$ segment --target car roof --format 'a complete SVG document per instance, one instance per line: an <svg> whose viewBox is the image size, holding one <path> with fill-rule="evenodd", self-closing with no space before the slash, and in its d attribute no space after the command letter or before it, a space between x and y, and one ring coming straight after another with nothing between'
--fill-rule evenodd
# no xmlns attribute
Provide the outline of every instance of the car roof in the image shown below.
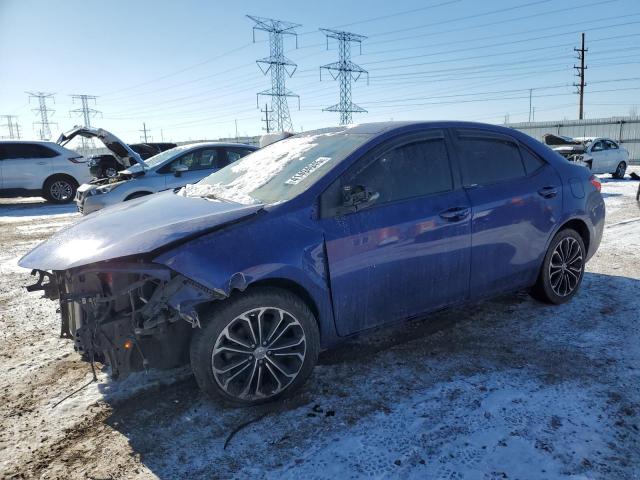
<svg viewBox="0 0 640 480"><path fill-rule="evenodd" d="M435 120L433 121L398 121L376 122L346 125L337 127L333 127L304 132L304 134L338 133L379 135L397 130L422 127L429 128L481 128L497 132L504 133L510 132L512 135L515 130L505 127L497 125L476 122L443 120Z"/></svg>
<svg viewBox="0 0 640 480"><path fill-rule="evenodd" d="M58 144L52 141L41 140L37 140L9 139L2 139L1 138L0 143L14 143L35 144L50 145L52 144L58 146Z"/></svg>

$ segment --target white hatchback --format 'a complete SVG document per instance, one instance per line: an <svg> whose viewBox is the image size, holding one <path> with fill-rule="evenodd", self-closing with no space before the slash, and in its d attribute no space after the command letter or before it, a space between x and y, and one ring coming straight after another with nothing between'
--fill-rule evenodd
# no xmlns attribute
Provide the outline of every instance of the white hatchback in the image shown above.
<svg viewBox="0 0 640 480"><path fill-rule="evenodd" d="M41 195L51 202L56 203L66 203L73 200L78 186L88 181L91 177L85 158L78 153L65 148L57 143L44 141L4 141L0 142L0 196L26 196Z"/></svg>

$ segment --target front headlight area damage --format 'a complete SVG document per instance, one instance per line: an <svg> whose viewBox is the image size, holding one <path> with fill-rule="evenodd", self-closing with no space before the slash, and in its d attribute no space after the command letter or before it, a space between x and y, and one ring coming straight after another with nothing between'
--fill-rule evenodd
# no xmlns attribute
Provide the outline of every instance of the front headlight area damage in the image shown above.
<svg viewBox="0 0 640 480"><path fill-rule="evenodd" d="M161 369L172 368L188 362L188 350L192 329L200 327L199 309L203 304L226 297L224 293L209 289L165 267L150 263L113 261L70 270L49 272L38 270L31 272L40 276L34 285L27 287L29 291L43 290L45 297L60 301L61 325L61 336L73 339L75 348L86 361L95 361L108 365L114 378L125 376L132 372L153 368Z"/></svg>

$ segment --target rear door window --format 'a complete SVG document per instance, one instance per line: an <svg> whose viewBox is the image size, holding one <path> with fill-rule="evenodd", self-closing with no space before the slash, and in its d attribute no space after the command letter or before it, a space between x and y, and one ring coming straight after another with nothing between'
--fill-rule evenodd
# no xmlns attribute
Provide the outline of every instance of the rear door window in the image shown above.
<svg viewBox="0 0 640 480"><path fill-rule="evenodd" d="M479 185L486 185L523 177L527 175L520 153L520 149L515 142L501 136L483 135L476 133L471 136L459 135L457 141L457 148L459 156L463 182L464 186Z"/></svg>

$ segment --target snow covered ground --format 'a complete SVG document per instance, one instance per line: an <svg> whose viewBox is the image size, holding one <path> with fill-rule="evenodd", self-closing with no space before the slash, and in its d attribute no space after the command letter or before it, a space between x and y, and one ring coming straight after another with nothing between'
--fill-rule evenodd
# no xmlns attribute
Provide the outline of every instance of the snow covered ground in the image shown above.
<svg viewBox="0 0 640 480"><path fill-rule="evenodd" d="M0 200L0 475L5 478L337 478L550 479L640 479L640 206L635 200L636 181L603 179L603 192L607 206L607 225L600 250L589 264L581 291L573 301L559 308L536 303L522 292L435 315L426 320L386 329L321 356L319 367L301 392L286 402L250 409L223 409L202 396L188 370L135 375L122 382L112 382L101 372L99 381L52 409L56 402L91 379L88 365L79 361L69 342L58 339L59 322L55 304L22 289L31 281L29 273L17 267L16 260L30 248L79 216L69 207L49 206L36 199ZM253 422L230 437L235 428L254 418Z"/></svg>

